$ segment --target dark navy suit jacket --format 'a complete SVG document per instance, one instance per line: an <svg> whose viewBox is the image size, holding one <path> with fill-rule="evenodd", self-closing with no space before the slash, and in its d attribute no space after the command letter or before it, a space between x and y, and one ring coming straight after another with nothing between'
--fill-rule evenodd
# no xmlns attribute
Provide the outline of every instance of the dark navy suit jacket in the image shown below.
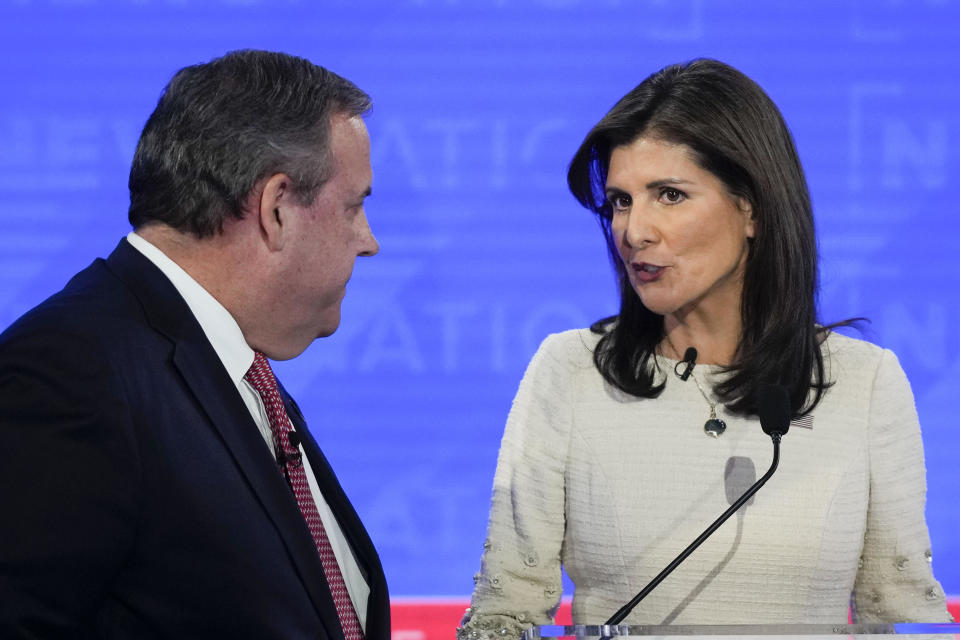
<svg viewBox="0 0 960 640"><path fill-rule="evenodd" d="M76 638L344 638L313 540L291 492L231 380L185 302L161 271L123 240L107 260L98 260L71 280L64 289L30 311L0 335L0 637ZM379 558L364 528L295 405L284 392L284 398L322 492L342 528L371 589L366 624L366 640L389 640L389 597Z"/></svg>

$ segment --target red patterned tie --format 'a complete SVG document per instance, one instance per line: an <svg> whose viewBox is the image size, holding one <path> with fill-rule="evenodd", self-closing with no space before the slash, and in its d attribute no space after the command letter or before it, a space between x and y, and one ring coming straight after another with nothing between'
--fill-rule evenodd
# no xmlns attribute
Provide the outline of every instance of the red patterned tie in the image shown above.
<svg viewBox="0 0 960 640"><path fill-rule="evenodd" d="M269 420L278 461L292 488L299 506L315 542L346 640L363 640L363 632L351 601L343 578L311 493L301 459L299 448L292 445L288 436L291 425L279 393L276 380L269 363L263 353L255 352L255 358L245 378L259 394L264 404Z"/></svg>

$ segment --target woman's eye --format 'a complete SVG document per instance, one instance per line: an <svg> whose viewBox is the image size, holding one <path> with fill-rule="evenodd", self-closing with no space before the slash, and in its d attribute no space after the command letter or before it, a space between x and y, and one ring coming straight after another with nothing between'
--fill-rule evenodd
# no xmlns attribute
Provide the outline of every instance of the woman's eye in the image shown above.
<svg viewBox="0 0 960 640"><path fill-rule="evenodd" d="M629 208L631 204L631 198L625 194L615 194L608 197L608 201L613 212L623 211Z"/></svg>
<svg viewBox="0 0 960 640"><path fill-rule="evenodd" d="M685 200L687 196L685 193L677 189L671 188L663 188L660 193L660 200L668 204L677 204Z"/></svg>

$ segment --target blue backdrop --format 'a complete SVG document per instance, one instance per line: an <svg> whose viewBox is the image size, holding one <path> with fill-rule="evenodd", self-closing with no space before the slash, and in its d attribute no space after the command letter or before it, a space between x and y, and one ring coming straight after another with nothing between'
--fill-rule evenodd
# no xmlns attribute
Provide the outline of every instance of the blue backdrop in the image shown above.
<svg viewBox="0 0 960 640"><path fill-rule="evenodd" d="M585 133L620 96L662 65L704 55L727 61L756 79L781 107L795 135L812 190L822 250L822 316L827 320L869 315L868 339L896 350L915 387L928 460L929 514L936 572L948 593L960 594L960 518L954 504L960 471L960 441L955 434L960 374L958 196L960 7L952 0L759 2L664 0L1 0L0 24L0 328L41 300L126 233L126 177L138 132L174 70L238 48L270 48L303 55L346 76L373 95L375 106L369 118L375 181L367 213L382 245L380 256L359 262L345 302L341 330L277 370L299 402L378 544L394 595L467 595L479 560L497 448L508 407L527 360L547 332L585 325L616 310L613 284L598 227L565 190L565 166Z"/></svg>

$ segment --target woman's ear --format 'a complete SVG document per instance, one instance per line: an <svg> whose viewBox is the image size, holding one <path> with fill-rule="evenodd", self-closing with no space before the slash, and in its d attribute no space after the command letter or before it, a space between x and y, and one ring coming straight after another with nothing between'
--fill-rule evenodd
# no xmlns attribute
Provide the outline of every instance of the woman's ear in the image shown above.
<svg viewBox="0 0 960 640"><path fill-rule="evenodd" d="M754 238L756 233L755 228L755 221L752 206L746 198L741 197L737 197L736 202L738 208L744 216L745 234L747 238Z"/></svg>

